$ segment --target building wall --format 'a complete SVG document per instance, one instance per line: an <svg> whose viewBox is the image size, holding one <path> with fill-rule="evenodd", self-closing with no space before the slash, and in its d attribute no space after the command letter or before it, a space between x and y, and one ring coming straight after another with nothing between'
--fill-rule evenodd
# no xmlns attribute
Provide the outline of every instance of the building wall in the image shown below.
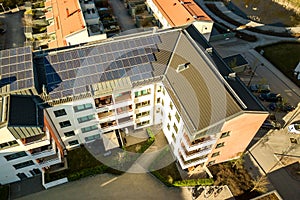
<svg viewBox="0 0 300 200"><path fill-rule="evenodd" d="M213 21L196 21L194 22L193 23L193 24L201 34L205 37L207 41L209 41L213 26Z"/></svg>
<svg viewBox="0 0 300 200"><path fill-rule="evenodd" d="M168 22L163 15L159 10L152 0L147 0L146 3L147 3L148 11L152 12L151 11L154 13L155 17L156 18L160 21L162 28L170 28L172 27Z"/></svg>
<svg viewBox="0 0 300 200"><path fill-rule="evenodd" d="M66 147L68 149L75 147L81 144L85 143L85 138L96 134L100 134L100 130L99 125L96 114L96 110L93 98L87 98L82 100L70 102L63 104L57 105L53 107L46 109L54 125ZM75 113L74 106L86 105L84 104L90 104L93 106L89 109L86 109ZM87 116L93 116L93 119L79 123L78 119ZM97 126L97 129L86 132L83 133L82 128L90 127L91 126ZM65 114L61 116L55 117L54 111L64 110ZM61 127L60 122L70 122L70 126ZM74 131L74 135L66 134L71 132Z"/></svg>
<svg viewBox="0 0 300 200"><path fill-rule="evenodd" d="M248 145L268 115L268 113L246 112L241 115L230 120L225 123L222 129L222 131L219 135L218 139L214 146L214 149L211 154L207 163L211 162L211 164L216 163L227 161L231 159L237 158L242 155ZM224 132L229 132L229 136L221 138L222 133L226 133ZM224 146L217 148L216 145L223 143L224 141ZM219 155L212 157L214 153L218 154L219 151Z"/></svg>
<svg viewBox="0 0 300 200"><path fill-rule="evenodd" d="M93 41L102 40L107 38L106 34L102 34L91 36L88 35L88 32L86 28L80 31L67 36L66 35L66 40L68 45L74 45L82 43L92 42Z"/></svg>

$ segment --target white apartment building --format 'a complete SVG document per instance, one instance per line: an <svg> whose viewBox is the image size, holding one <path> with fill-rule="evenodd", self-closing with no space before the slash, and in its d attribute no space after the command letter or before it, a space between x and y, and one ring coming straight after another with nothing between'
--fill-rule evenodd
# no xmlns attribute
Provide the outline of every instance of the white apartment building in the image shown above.
<svg viewBox="0 0 300 200"><path fill-rule="evenodd" d="M59 151L55 150L57 156L61 159L64 148L71 149L83 144L98 140L104 140L104 147L106 151L123 145L121 131L127 133L134 130L143 129L152 125L160 125L176 159L183 169L191 169L197 166L204 166L236 158L241 155L265 119L268 115L265 109L238 78L232 75L232 71L223 61L217 53L193 25L184 28L152 31L117 37L97 44L90 44L78 47L72 47L61 50L38 51L33 53L32 62L28 68L30 72L13 80L15 64L9 59L7 64L9 71L2 67L1 70L7 71L8 75L2 78L2 96L16 86L24 86L20 84L23 80L31 79L30 83L26 83L23 90L30 94L38 94L47 107L44 107L44 126L49 128L50 137L46 134L48 128L43 129L50 142L52 136ZM15 138L18 144L22 146L21 140L12 133L10 138L0 137L7 144ZM15 170L7 160L3 158L3 165L9 165L10 170ZM32 160L34 167L39 167L37 161ZM7 62L2 56L0 60L3 64ZM0 54L7 55L6 51Z"/></svg>

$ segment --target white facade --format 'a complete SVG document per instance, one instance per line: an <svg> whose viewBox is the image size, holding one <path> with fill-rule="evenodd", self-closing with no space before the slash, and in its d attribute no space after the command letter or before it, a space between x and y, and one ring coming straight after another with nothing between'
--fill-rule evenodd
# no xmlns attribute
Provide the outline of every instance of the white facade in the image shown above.
<svg viewBox="0 0 300 200"><path fill-rule="evenodd" d="M116 134L116 130L123 130L127 129L134 130L141 129L153 125L160 125L164 133L167 140L170 145L174 155L178 160L183 169L193 166L206 163L208 154L212 151L212 145L216 142L216 138L211 136L204 138L205 142L201 142L197 144L193 145L189 138L189 133L185 130L182 118L167 92L162 83L153 83L148 85L134 88L130 91L124 91L120 93L113 93L100 96L87 98L82 100L62 104L46 109L51 117L67 149L101 138L111 140L110 147L105 147L106 150L117 147L122 146L112 139L111 135ZM80 105L93 104L90 108L79 112L75 112L74 107ZM94 118L79 124L78 119L86 116L92 116ZM98 127L88 132L82 132L82 128L91 126ZM65 114L56 118L54 112L59 110L64 110ZM59 123L69 121L71 125L67 127L62 128ZM65 134L72 132L72 135ZM106 135L107 133L107 137L102 137Z"/></svg>
<svg viewBox="0 0 300 200"><path fill-rule="evenodd" d="M46 168L52 165L57 164L62 162L62 160L60 152L57 148L55 141L51 138L48 130L46 130L44 137L40 137L36 140L32 140L31 142L27 142L21 139L16 140L6 126L0 129L1 136L0 139L0 184L5 184L10 183L21 180L21 177L25 178L35 176L39 171L41 174L45 167Z"/></svg>

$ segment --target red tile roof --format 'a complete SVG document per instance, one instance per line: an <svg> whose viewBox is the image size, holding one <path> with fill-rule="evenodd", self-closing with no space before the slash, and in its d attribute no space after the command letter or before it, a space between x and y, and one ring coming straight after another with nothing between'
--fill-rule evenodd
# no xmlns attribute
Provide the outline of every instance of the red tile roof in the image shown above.
<svg viewBox="0 0 300 200"><path fill-rule="evenodd" d="M155 4L171 26L173 27L185 25L190 23L196 20L208 21L212 21L206 13L192 0L185 0L181 1L175 0L153 0L154 4Z"/></svg>

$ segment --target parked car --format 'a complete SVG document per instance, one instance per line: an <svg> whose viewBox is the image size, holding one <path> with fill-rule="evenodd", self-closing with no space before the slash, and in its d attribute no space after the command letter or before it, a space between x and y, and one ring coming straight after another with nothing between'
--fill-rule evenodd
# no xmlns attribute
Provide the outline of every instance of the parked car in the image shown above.
<svg viewBox="0 0 300 200"><path fill-rule="evenodd" d="M249 88L251 92L266 93L270 92L270 86L265 84L251 84Z"/></svg>
<svg viewBox="0 0 300 200"><path fill-rule="evenodd" d="M289 104L278 103L272 102L274 103L270 103L269 106L268 106L270 110L275 111L275 110L283 112L289 112L294 110L295 108L295 107Z"/></svg>
<svg viewBox="0 0 300 200"><path fill-rule="evenodd" d="M278 131L281 127L281 124L277 121L272 120L268 119L266 119L262 125L261 127L263 128L270 129L278 129Z"/></svg>
<svg viewBox="0 0 300 200"><path fill-rule="evenodd" d="M295 122L288 126L288 132L298 134L300 134L300 121L296 122Z"/></svg>
<svg viewBox="0 0 300 200"><path fill-rule="evenodd" d="M282 98L280 94L272 93L268 92L270 93L262 93L259 95L259 99L261 99L263 101L274 102L278 102L282 101Z"/></svg>

